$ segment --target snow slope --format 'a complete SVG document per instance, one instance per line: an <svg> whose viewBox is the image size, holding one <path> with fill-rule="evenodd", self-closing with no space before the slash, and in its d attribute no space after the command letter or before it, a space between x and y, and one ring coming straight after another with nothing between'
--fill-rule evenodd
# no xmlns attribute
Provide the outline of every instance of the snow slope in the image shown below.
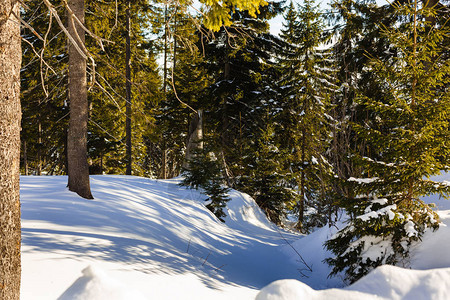
<svg viewBox="0 0 450 300"><path fill-rule="evenodd" d="M337 228L323 228L305 237L277 229L264 215L249 196L232 190L225 224L218 221L204 206L204 196L195 190L178 186L179 179L159 180L129 176L91 176L91 186L95 200L84 200L66 189L67 176L23 176L21 180L22 224L22 282L21 299L256 299L397 299L450 299L450 252L444 247L450 243L450 204L432 197L426 201L437 203L443 224L438 232L425 234L423 242L412 251L411 267L418 270L410 270L389 266L379 268L353 285L344 289L339 278L327 279L330 269L322 260L331 254L323 250L322 244ZM450 179L447 173L443 178Z"/></svg>
<svg viewBox="0 0 450 300"><path fill-rule="evenodd" d="M298 277L296 264L291 264L280 248L287 240L294 241L299 236L285 232L281 236L276 227L270 224L251 198L236 191L232 191L225 224L221 223L205 207L202 200L206 198L197 191L178 186L178 180L157 180L128 176L91 176L91 186L95 200L84 200L66 189L67 177L21 177L22 225L22 252L23 268L22 299L76 299L76 291L81 292L79 299L98 299L91 295L95 290L106 299L113 299L109 295L117 295L118 299L131 299L125 295L120 296L113 282L118 282L127 289L148 299L204 299L212 297L216 299L250 299L256 295L257 290L277 279Z"/></svg>

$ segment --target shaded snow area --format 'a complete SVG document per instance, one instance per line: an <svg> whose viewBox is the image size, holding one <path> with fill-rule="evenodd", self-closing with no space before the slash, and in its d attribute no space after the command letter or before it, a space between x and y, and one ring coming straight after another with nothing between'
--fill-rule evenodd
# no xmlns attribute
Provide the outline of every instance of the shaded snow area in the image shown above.
<svg viewBox="0 0 450 300"><path fill-rule="evenodd" d="M205 196L192 189L187 189L178 185L179 180L157 180L128 176L91 176L91 187L95 200L84 200L66 189L67 177L31 177L21 177L23 278L22 299L152 299L252 299L261 288L275 280L298 277L297 265L291 263L281 250L287 241L296 241L300 236L278 230L276 226L272 225L250 197L235 191L229 192L233 200L229 202L226 223L219 222L204 205Z"/></svg>
<svg viewBox="0 0 450 300"><path fill-rule="evenodd" d="M305 237L281 230L269 222L250 196L230 190L232 200L228 203L226 223L219 222L204 206L205 196L197 191L178 186L179 179L159 180L128 176L91 176L91 187L95 200L84 200L66 189L67 176L43 177L21 176L22 225L22 282L21 299L104 299L108 300L125 299L265 299L450 299L450 252L447 248L450 243L450 202L431 197L425 201L436 203L443 223L437 233L426 232L422 243L412 249L411 270L388 266L380 267L351 286L344 288L340 277L327 278L330 270L323 260L332 255L323 249L322 243L337 232L337 228L322 228ZM450 181L448 174L439 179Z"/></svg>

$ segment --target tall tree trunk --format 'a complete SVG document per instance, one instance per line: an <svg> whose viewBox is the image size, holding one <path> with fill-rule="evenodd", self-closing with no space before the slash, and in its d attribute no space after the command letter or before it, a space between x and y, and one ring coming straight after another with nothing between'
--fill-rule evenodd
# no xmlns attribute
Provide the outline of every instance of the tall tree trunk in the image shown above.
<svg viewBox="0 0 450 300"><path fill-rule="evenodd" d="M38 140L37 159L37 175L42 175L42 132L41 115L42 114L38 113ZM40 105L40 100L39 102L39 107Z"/></svg>
<svg viewBox="0 0 450 300"><path fill-rule="evenodd" d="M162 160L161 177L162 179L166 179L167 177L167 149L165 141L163 141L162 152Z"/></svg>
<svg viewBox="0 0 450 300"><path fill-rule="evenodd" d="M167 66L168 46L168 32L169 28L168 19L168 6L166 2L165 6L164 15L164 27L165 25L164 33L164 47L163 70L163 87L164 101L167 101L167 80L168 70ZM161 176L162 180L167 178L167 153L166 144L163 136L162 157Z"/></svg>
<svg viewBox="0 0 450 300"><path fill-rule="evenodd" d="M185 158L183 164L183 168L189 169L189 163L195 153L195 149L203 149L203 140L202 142L203 136L203 114L202 110L198 110L198 112L193 115L190 125L186 150Z"/></svg>
<svg viewBox="0 0 450 300"><path fill-rule="evenodd" d="M168 10L167 3L165 4L164 17L164 29L164 47L163 68L163 88L164 98L165 102L167 100L166 96L167 90L167 76L168 70L167 66L168 46L168 32L169 28L168 19Z"/></svg>
<svg viewBox="0 0 450 300"><path fill-rule="evenodd" d="M125 60L126 66L126 160L127 164L126 169L126 175L132 175L132 145L131 116L132 112L131 101L131 68L130 64L131 58L131 52L130 29L130 4L129 0L127 4L126 15L126 56Z"/></svg>
<svg viewBox="0 0 450 300"><path fill-rule="evenodd" d="M20 20L15 16L19 16L19 2L14 0L2 0L0 4L0 299L20 299L21 264L20 259L21 236L20 213L19 181L20 169L20 129L21 123L20 92L21 47L20 30Z"/></svg>
<svg viewBox="0 0 450 300"><path fill-rule="evenodd" d="M177 18L178 10L179 9L175 8L174 25L174 32L173 37L174 41L173 52L173 56L172 77L174 77L175 71L176 71L177 55L177 46L178 48L177 41L178 29ZM175 78L173 78L173 82L175 82ZM176 86L172 87L175 88L175 87Z"/></svg>
<svg viewBox="0 0 450 300"><path fill-rule="evenodd" d="M87 129L89 109L87 95L86 59L79 53L73 44L69 41L68 49L69 55L69 81L68 88L69 92L70 112L67 147L68 167L68 186L69 190L75 192L82 197L88 199L93 199L90 189L89 174L89 168L87 160ZM85 40L85 32L69 14L68 27L69 33L79 44L81 50ZM68 4L74 14L80 21L84 23L84 0L69 0Z"/></svg>

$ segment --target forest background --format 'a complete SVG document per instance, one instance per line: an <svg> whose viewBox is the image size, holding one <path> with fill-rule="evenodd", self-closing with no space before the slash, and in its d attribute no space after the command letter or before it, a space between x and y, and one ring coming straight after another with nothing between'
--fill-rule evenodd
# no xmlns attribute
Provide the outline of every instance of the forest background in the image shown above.
<svg viewBox="0 0 450 300"><path fill-rule="evenodd" d="M326 244L337 256L328 262L335 267L334 274L345 270L348 282L353 282L381 263L397 264L408 256L410 245L419 240L426 227L438 228L438 218L429 205L422 202L420 197L434 193L447 197L450 184L433 182L428 178L450 168L449 24L448 1L398 1L381 6L369 1L337 0L331 2L327 10L322 10L311 0L296 4L288 2L269 2L253 14L233 6L225 7L230 21L210 32L193 12L192 7L175 2L119 1L86 1L85 23L91 34L86 35L86 47L93 59L89 64L87 154L90 174L125 174L158 178L172 178L184 173L186 185L202 188L209 197L208 206L219 218L223 217L227 186L250 194L272 222L304 232L337 222L344 213L349 219L348 226ZM48 7L41 1L27 1L27 9L21 12L25 25L22 30L23 63L21 73L22 132L21 137L21 173L25 175L67 175L67 159L69 115L68 88L69 81L67 41L61 28L50 21ZM367 245L367 235L373 243L388 242L376 258L366 259L361 254ZM283 25L278 37L270 32L269 20L283 13ZM63 1L51 1L60 16L67 14ZM104 39L102 48L95 37Z"/></svg>

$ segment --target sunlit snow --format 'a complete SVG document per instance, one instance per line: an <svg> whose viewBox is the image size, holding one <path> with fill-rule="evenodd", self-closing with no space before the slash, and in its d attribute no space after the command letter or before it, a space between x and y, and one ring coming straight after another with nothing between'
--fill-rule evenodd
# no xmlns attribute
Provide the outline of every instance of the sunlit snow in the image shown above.
<svg viewBox="0 0 450 300"><path fill-rule="evenodd" d="M267 299L331 299L450 299L450 253L446 247L450 242L450 206L445 200L429 197L425 201L436 202L443 225L437 232L427 232L423 238L423 243L413 248L410 264L411 268L427 271L410 270L389 266L379 268L353 285L344 289L341 277L327 278L331 269L322 261L331 255L323 249L323 242L336 233L337 227L326 227L304 236L281 230L269 222L250 196L230 190L232 200L228 203L226 223L219 222L204 206L205 196L195 190L178 186L179 179L159 180L129 176L91 176L91 186L95 200L84 200L66 189L67 176L23 176L21 180L22 226L22 276L21 299L215 299Z"/></svg>

